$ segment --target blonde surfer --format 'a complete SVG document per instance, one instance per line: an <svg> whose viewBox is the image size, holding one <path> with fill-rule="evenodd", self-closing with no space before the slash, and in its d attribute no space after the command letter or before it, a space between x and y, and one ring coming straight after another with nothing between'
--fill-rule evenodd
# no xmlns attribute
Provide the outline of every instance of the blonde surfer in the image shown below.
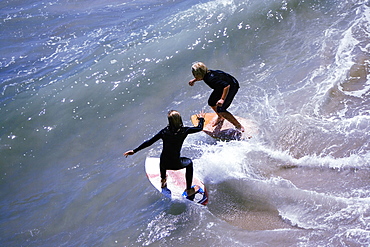
<svg viewBox="0 0 370 247"><path fill-rule="evenodd" d="M192 86L196 83L194 82L203 80L207 85L213 89L213 91L210 96L208 100L208 105L217 113L218 117L216 121L212 126L222 125L223 120L225 119L232 123L236 128L242 132L244 132L244 128L239 122L227 109L230 105L239 89L239 84L237 80L231 75L223 71L219 70L212 70L208 69L204 63L200 62L195 62L192 66L192 73L195 78L189 81L189 85Z"/></svg>

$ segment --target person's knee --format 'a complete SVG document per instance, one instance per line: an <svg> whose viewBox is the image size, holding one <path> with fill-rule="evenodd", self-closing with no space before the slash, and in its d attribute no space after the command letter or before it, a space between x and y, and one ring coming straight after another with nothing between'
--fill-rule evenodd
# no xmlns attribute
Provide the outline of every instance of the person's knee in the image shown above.
<svg viewBox="0 0 370 247"><path fill-rule="evenodd" d="M184 157L181 157L181 163L182 167L192 166L193 164L192 160L188 158Z"/></svg>
<svg viewBox="0 0 370 247"><path fill-rule="evenodd" d="M217 113L223 117L225 117L227 114L228 113L227 110L221 109L220 110L218 109Z"/></svg>

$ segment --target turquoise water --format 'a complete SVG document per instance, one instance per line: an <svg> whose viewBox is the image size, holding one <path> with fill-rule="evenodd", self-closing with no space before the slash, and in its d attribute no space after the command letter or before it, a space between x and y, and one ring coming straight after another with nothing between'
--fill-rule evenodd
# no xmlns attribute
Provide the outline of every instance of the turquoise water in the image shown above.
<svg viewBox="0 0 370 247"><path fill-rule="evenodd" d="M0 8L0 187L0 245L5 246L368 246L370 237L370 189L368 181L370 173L369 129L370 115L369 92L369 33L370 7L368 1L284 1L267 0L259 1L225 0L203 1L56 1L0 1ZM190 67L193 61L202 61L212 69L220 69L230 73L239 80L241 88L229 110L234 114L255 121L259 127L259 134L247 141L220 142L202 133L189 136L184 145L182 154L193 159L196 173L203 178L209 190L210 201L207 208L184 201L171 201L158 193L145 176L144 161L147 156L159 157L161 147L160 142L126 159L122 153L136 147L167 124L166 114L171 108L180 111L186 125L191 125L190 115L209 108L206 101L211 90L201 81L191 88L187 82L192 79Z"/></svg>

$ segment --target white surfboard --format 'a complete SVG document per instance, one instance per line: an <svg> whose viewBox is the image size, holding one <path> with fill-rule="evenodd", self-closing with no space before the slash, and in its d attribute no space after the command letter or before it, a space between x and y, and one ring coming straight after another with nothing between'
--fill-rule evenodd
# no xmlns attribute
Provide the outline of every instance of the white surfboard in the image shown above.
<svg viewBox="0 0 370 247"><path fill-rule="evenodd" d="M147 157L145 163L145 168L147 176L149 180L155 188L159 191L164 195L172 199L183 199L187 200L183 193L186 188L185 169L177 170L167 170L167 188L161 188L160 168L159 167L160 158ZM195 195L193 201L199 203L203 205L207 205L208 201L208 194L205 185L194 173L193 178L193 185L197 185L200 187L199 191Z"/></svg>

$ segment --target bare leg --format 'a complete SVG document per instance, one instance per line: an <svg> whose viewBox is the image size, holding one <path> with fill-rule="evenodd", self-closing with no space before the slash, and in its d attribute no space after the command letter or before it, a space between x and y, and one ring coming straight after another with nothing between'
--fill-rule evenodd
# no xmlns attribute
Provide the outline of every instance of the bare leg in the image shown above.
<svg viewBox="0 0 370 247"><path fill-rule="evenodd" d="M224 117L218 113L217 112L217 106L212 106L211 108L213 109L218 116L218 119L213 123L212 127L214 127L218 125L223 123Z"/></svg>
<svg viewBox="0 0 370 247"><path fill-rule="evenodd" d="M239 130L242 132L244 132L244 128L239 122L231 113L226 111L227 112L221 112L217 114L220 115L231 123Z"/></svg>

